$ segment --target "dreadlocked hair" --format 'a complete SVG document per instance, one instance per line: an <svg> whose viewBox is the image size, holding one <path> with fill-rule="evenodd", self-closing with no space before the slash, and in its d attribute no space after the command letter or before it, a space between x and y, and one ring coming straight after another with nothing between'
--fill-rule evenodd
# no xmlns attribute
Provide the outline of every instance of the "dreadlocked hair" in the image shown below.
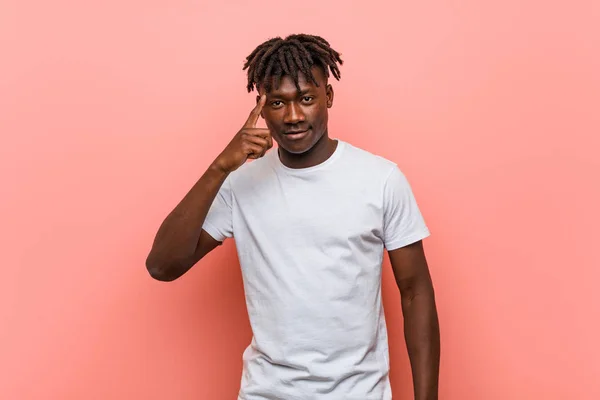
<svg viewBox="0 0 600 400"><path fill-rule="evenodd" d="M278 89L282 76L287 75L293 79L296 87L300 92L298 76L300 72L317 86L319 85L311 71L312 66L319 66L324 70L326 77L330 76L329 69L338 81L341 75L337 63L344 64L339 53L331 48L328 42L319 36L304 34L294 34L288 36L284 39L276 37L266 41L257 47L246 59L243 70L248 69L248 82L247 87L248 93L262 85L267 91L271 91L271 78L274 78L275 89Z"/></svg>

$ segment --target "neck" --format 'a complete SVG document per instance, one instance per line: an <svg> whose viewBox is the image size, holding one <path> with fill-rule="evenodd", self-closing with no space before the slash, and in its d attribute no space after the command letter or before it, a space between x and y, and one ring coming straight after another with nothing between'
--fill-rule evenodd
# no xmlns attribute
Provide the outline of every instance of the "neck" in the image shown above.
<svg viewBox="0 0 600 400"><path fill-rule="evenodd" d="M299 169L312 167L320 164L327 160L334 152L337 147L338 143L337 141L329 138L326 131L323 135L311 149L304 153L298 154L289 153L281 147L278 149L279 153L279 157L283 165L289 168Z"/></svg>

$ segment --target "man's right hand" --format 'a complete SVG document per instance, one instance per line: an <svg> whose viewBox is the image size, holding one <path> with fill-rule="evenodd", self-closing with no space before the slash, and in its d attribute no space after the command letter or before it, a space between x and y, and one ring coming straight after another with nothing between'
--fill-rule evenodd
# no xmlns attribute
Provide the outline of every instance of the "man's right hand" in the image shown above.
<svg viewBox="0 0 600 400"><path fill-rule="evenodd" d="M249 159L256 159L262 157L273 145L272 137L269 130L265 128L256 128L256 124L266 101L266 95L263 95L255 107L251 112L245 124L221 153L214 162L214 165L226 173L230 173L234 171L244 164Z"/></svg>

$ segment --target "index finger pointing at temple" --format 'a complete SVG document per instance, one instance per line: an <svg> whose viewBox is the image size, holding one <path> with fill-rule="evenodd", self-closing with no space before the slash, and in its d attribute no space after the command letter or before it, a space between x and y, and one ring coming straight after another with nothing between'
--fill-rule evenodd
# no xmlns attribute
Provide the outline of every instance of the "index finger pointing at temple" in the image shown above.
<svg viewBox="0 0 600 400"><path fill-rule="evenodd" d="M255 107L251 112L249 117L244 126L244 127L248 128L252 128L256 127L256 124L261 113L265 103L266 103L266 96L267 95L263 94L260 99L257 103Z"/></svg>

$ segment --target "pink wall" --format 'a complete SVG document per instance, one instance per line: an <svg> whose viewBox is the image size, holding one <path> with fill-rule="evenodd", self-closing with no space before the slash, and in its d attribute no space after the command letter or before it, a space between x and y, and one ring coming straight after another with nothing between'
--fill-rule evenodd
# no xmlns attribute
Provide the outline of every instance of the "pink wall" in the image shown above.
<svg viewBox="0 0 600 400"><path fill-rule="evenodd" d="M244 121L255 99L245 92L244 58L262 39L300 31L323 35L343 54L342 81L335 84L336 96L330 119L331 134L398 162L410 179L433 234L426 244L437 291L442 330L441 398L447 400L591 400L600 398L599 252L600 150L600 3L596 1L548 2L535 1L369 2L369 6L343 1L280 3L251 2L153 1L53 2L8 0L0 5L0 145L2 277L0 291L0 398L9 400L234 399L239 384L242 351L251 338L233 243L217 250L179 281L167 284L152 281L143 263L159 223L185 193ZM383 292L390 329L394 399L410 399L411 389L409 366L403 340L399 295L386 260Z"/></svg>

